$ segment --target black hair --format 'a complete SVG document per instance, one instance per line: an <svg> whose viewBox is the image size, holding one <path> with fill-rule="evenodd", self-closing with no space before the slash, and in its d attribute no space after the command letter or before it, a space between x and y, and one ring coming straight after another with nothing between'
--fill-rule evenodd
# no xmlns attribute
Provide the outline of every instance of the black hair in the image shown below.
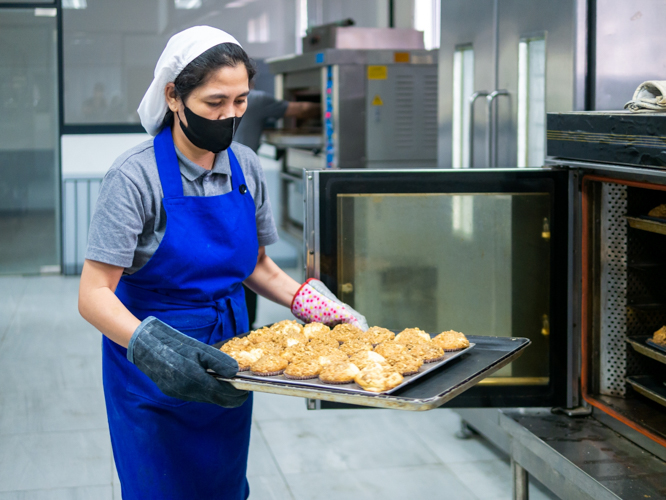
<svg viewBox="0 0 666 500"><path fill-rule="evenodd" d="M221 43L204 52L188 64L179 74L174 81L175 89L175 95L184 101L196 88L206 83L211 73L222 67L234 67L240 64L244 64L248 74L248 82L252 81L257 71L254 63L239 45L232 43ZM162 123L163 127L172 123L174 113L168 108Z"/></svg>

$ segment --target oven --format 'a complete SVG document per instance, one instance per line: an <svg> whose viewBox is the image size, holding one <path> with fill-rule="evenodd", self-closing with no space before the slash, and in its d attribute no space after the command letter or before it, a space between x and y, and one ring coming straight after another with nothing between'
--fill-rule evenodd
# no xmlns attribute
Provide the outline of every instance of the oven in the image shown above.
<svg viewBox="0 0 666 500"><path fill-rule="evenodd" d="M666 458L666 352L647 344L645 340L666 323L666 260L663 250L666 239L666 220L647 216L653 208L666 204L666 171L651 165L648 153L639 156L644 165L617 165L593 161L593 156L583 159L549 158L545 167L536 169L386 170L309 170L304 173L306 275L320 279L342 299L367 316L369 323L398 329L417 326L432 332L454 329L467 334L530 338L531 345L520 358L447 403L446 407L469 408L548 407L572 415L593 414L594 418L661 458ZM659 153L666 140L657 138L659 128L647 127L645 143ZM573 147L570 138L549 136L549 150L562 152L552 146L554 141ZM310 400L310 408L336 408L338 403ZM635 130L623 147L634 148L642 130ZM609 152L580 135L590 151ZM605 135L596 139L601 144L621 140Z"/></svg>
<svg viewBox="0 0 666 500"><path fill-rule="evenodd" d="M319 102L323 111L321 117L304 120L284 118L276 130L266 133L265 140L280 149L282 158L281 197L282 214L281 227L289 235L300 240L303 230L303 172L307 170L385 168L402 168L407 164L412 168L435 168L437 161L437 52L416 48L412 30L378 30L392 35L393 46L404 48L376 49L325 48L300 55L273 59L268 62L271 71L275 76L275 98L296 101ZM356 34L364 32L365 28L341 28L337 31L353 30Z"/></svg>

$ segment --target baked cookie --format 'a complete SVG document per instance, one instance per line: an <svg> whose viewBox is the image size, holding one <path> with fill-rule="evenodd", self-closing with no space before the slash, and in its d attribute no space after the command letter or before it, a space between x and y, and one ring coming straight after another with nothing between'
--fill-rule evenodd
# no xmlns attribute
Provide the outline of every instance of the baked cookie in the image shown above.
<svg viewBox="0 0 666 500"><path fill-rule="evenodd" d="M274 333L270 328L264 327L253 331L245 337L251 342L256 343L270 341L272 341L274 337Z"/></svg>
<svg viewBox="0 0 666 500"><path fill-rule="evenodd" d="M336 363L341 362L345 362L349 360L349 357L344 353L338 350L334 350L329 352L329 353L318 356L318 361L321 366L325 366Z"/></svg>
<svg viewBox="0 0 666 500"><path fill-rule="evenodd" d="M452 330L441 333L432 339L432 343L440 347L446 351L454 351L463 349L469 347L470 343L464 334Z"/></svg>
<svg viewBox="0 0 666 500"><path fill-rule="evenodd" d="M262 350L264 354L271 354L279 356L283 351L283 347L280 345L272 341L266 341L262 342L255 343L252 347L257 348Z"/></svg>
<svg viewBox="0 0 666 500"><path fill-rule="evenodd" d="M360 351L350 356L350 361L357 366L361 370L370 364L378 363L382 364L382 363L386 364L387 360L379 354L373 351Z"/></svg>
<svg viewBox="0 0 666 500"><path fill-rule="evenodd" d="M286 348L281 352L280 356L287 360L287 361L292 362L294 358L301 356L309 352L308 347L307 349L307 344L297 344Z"/></svg>
<svg viewBox="0 0 666 500"><path fill-rule="evenodd" d="M306 360L295 363L291 363L285 370L283 374L285 378L297 380L303 380L315 378L319 375L321 368L320 364L316 360L312 359L310 360Z"/></svg>
<svg viewBox="0 0 666 500"><path fill-rule="evenodd" d="M342 362L332 363L323 367L319 375L319 379L323 382L330 384L345 384L354 381L354 377L361 371L352 363L348 361L340 361Z"/></svg>
<svg viewBox="0 0 666 500"><path fill-rule="evenodd" d="M345 323L336 325L330 332L330 337L338 341L339 343L343 343L353 339L358 339L362 336L363 332L361 329L349 324L343 324Z"/></svg>
<svg viewBox="0 0 666 500"><path fill-rule="evenodd" d="M315 350L320 349L328 349L332 348L336 349L340 346L339 342L332 338L328 337L320 337L311 339L308 345L311 349Z"/></svg>
<svg viewBox="0 0 666 500"><path fill-rule="evenodd" d="M380 344L374 348L375 352L387 358L398 354L405 353L408 351L406 346L395 341L388 341Z"/></svg>
<svg viewBox="0 0 666 500"><path fill-rule="evenodd" d="M368 342L375 346L383 342L389 341L395 339L395 333L385 328L373 326L361 335L361 340Z"/></svg>
<svg viewBox="0 0 666 500"><path fill-rule="evenodd" d="M272 376L281 374L288 366L288 361L285 359L279 356L271 354L264 354L259 360L252 364L250 368L253 374L261 376Z"/></svg>
<svg viewBox="0 0 666 500"><path fill-rule="evenodd" d="M403 376L390 366L375 363L367 366L354 377L354 381L365 390L378 393L384 392L393 388L399 385L404 381Z"/></svg>
<svg viewBox="0 0 666 500"><path fill-rule="evenodd" d="M287 335L291 333L303 333L303 326L294 320L284 320L274 324L270 328L272 331L278 334Z"/></svg>
<svg viewBox="0 0 666 500"><path fill-rule="evenodd" d="M400 332L395 338L395 342L402 344L410 348L420 343L431 343L431 338L429 334L418 328L409 328Z"/></svg>
<svg viewBox="0 0 666 500"><path fill-rule="evenodd" d="M236 360L239 366L239 371L246 371L250 369L251 365L260 359L264 354L262 350L254 348L256 349L251 349L235 351L232 351L227 354Z"/></svg>
<svg viewBox="0 0 666 500"><path fill-rule="evenodd" d="M416 374L424 363L422 359L407 353L402 353L387 359L387 362L398 372L403 376L406 376Z"/></svg>
<svg viewBox="0 0 666 500"><path fill-rule="evenodd" d="M248 347L253 344L245 337L233 337L223 344L220 348L221 351L228 354L233 351L242 350Z"/></svg>
<svg viewBox="0 0 666 500"><path fill-rule="evenodd" d="M438 361L444 358L445 354L443 349L431 343L421 343L416 345L409 350L409 354L416 357L422 359L426 363L430 363Z"/></svg>
<svg viewBox="0 0 666 500"><path fill-rule="evenodd" d="M372 344L356 339L352 339L345 342L341 345L339 349L346 354L350 356L360 351L372 351Z"/></svg>
<svg viewBox="0 0 666 500"><path fill-rule="evenodd" d="M663 327L656 331L653 335L652 341L660 345L666 346L666 326L663 326Z"/></svg>
<svg viewBox="0 0 666 500"><path fill-rule="evenodd" d="M315 338L320 335L327 335L330 331L329 327L321 323L315 322L304 325L303 330L304 335L309 339Z"/></svg>

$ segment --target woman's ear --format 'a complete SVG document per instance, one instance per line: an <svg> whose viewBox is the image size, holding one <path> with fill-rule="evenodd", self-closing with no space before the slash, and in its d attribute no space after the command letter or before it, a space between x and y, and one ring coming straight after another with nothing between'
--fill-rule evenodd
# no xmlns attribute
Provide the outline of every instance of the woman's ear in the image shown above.
<svg viewBox="0 0 666 500"><path fill-rule="evenodd" d="M179 99L176 95L174 82L169 82L165 87L165 96L166 102L170 110L174 113L178 113L178 105Z"/></svg>

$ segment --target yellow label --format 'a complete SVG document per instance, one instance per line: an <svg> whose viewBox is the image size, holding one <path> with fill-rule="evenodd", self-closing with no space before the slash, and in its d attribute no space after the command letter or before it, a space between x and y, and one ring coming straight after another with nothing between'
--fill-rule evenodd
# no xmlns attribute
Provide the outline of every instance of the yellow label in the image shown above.
<svg viewBox="0 0 666 500"><path fill-rule="evenodd" d="M367 78L370 80L386 80L388 75L387 66L371 66L373 65L367 67Z"/></svg>
<svg viewBox="0 0 666 500"><path fill-rule="evenodd" d="M383 102L379 95L375 95L375 96L372 101L372 105L375 106L383 106Z"/></svg>

